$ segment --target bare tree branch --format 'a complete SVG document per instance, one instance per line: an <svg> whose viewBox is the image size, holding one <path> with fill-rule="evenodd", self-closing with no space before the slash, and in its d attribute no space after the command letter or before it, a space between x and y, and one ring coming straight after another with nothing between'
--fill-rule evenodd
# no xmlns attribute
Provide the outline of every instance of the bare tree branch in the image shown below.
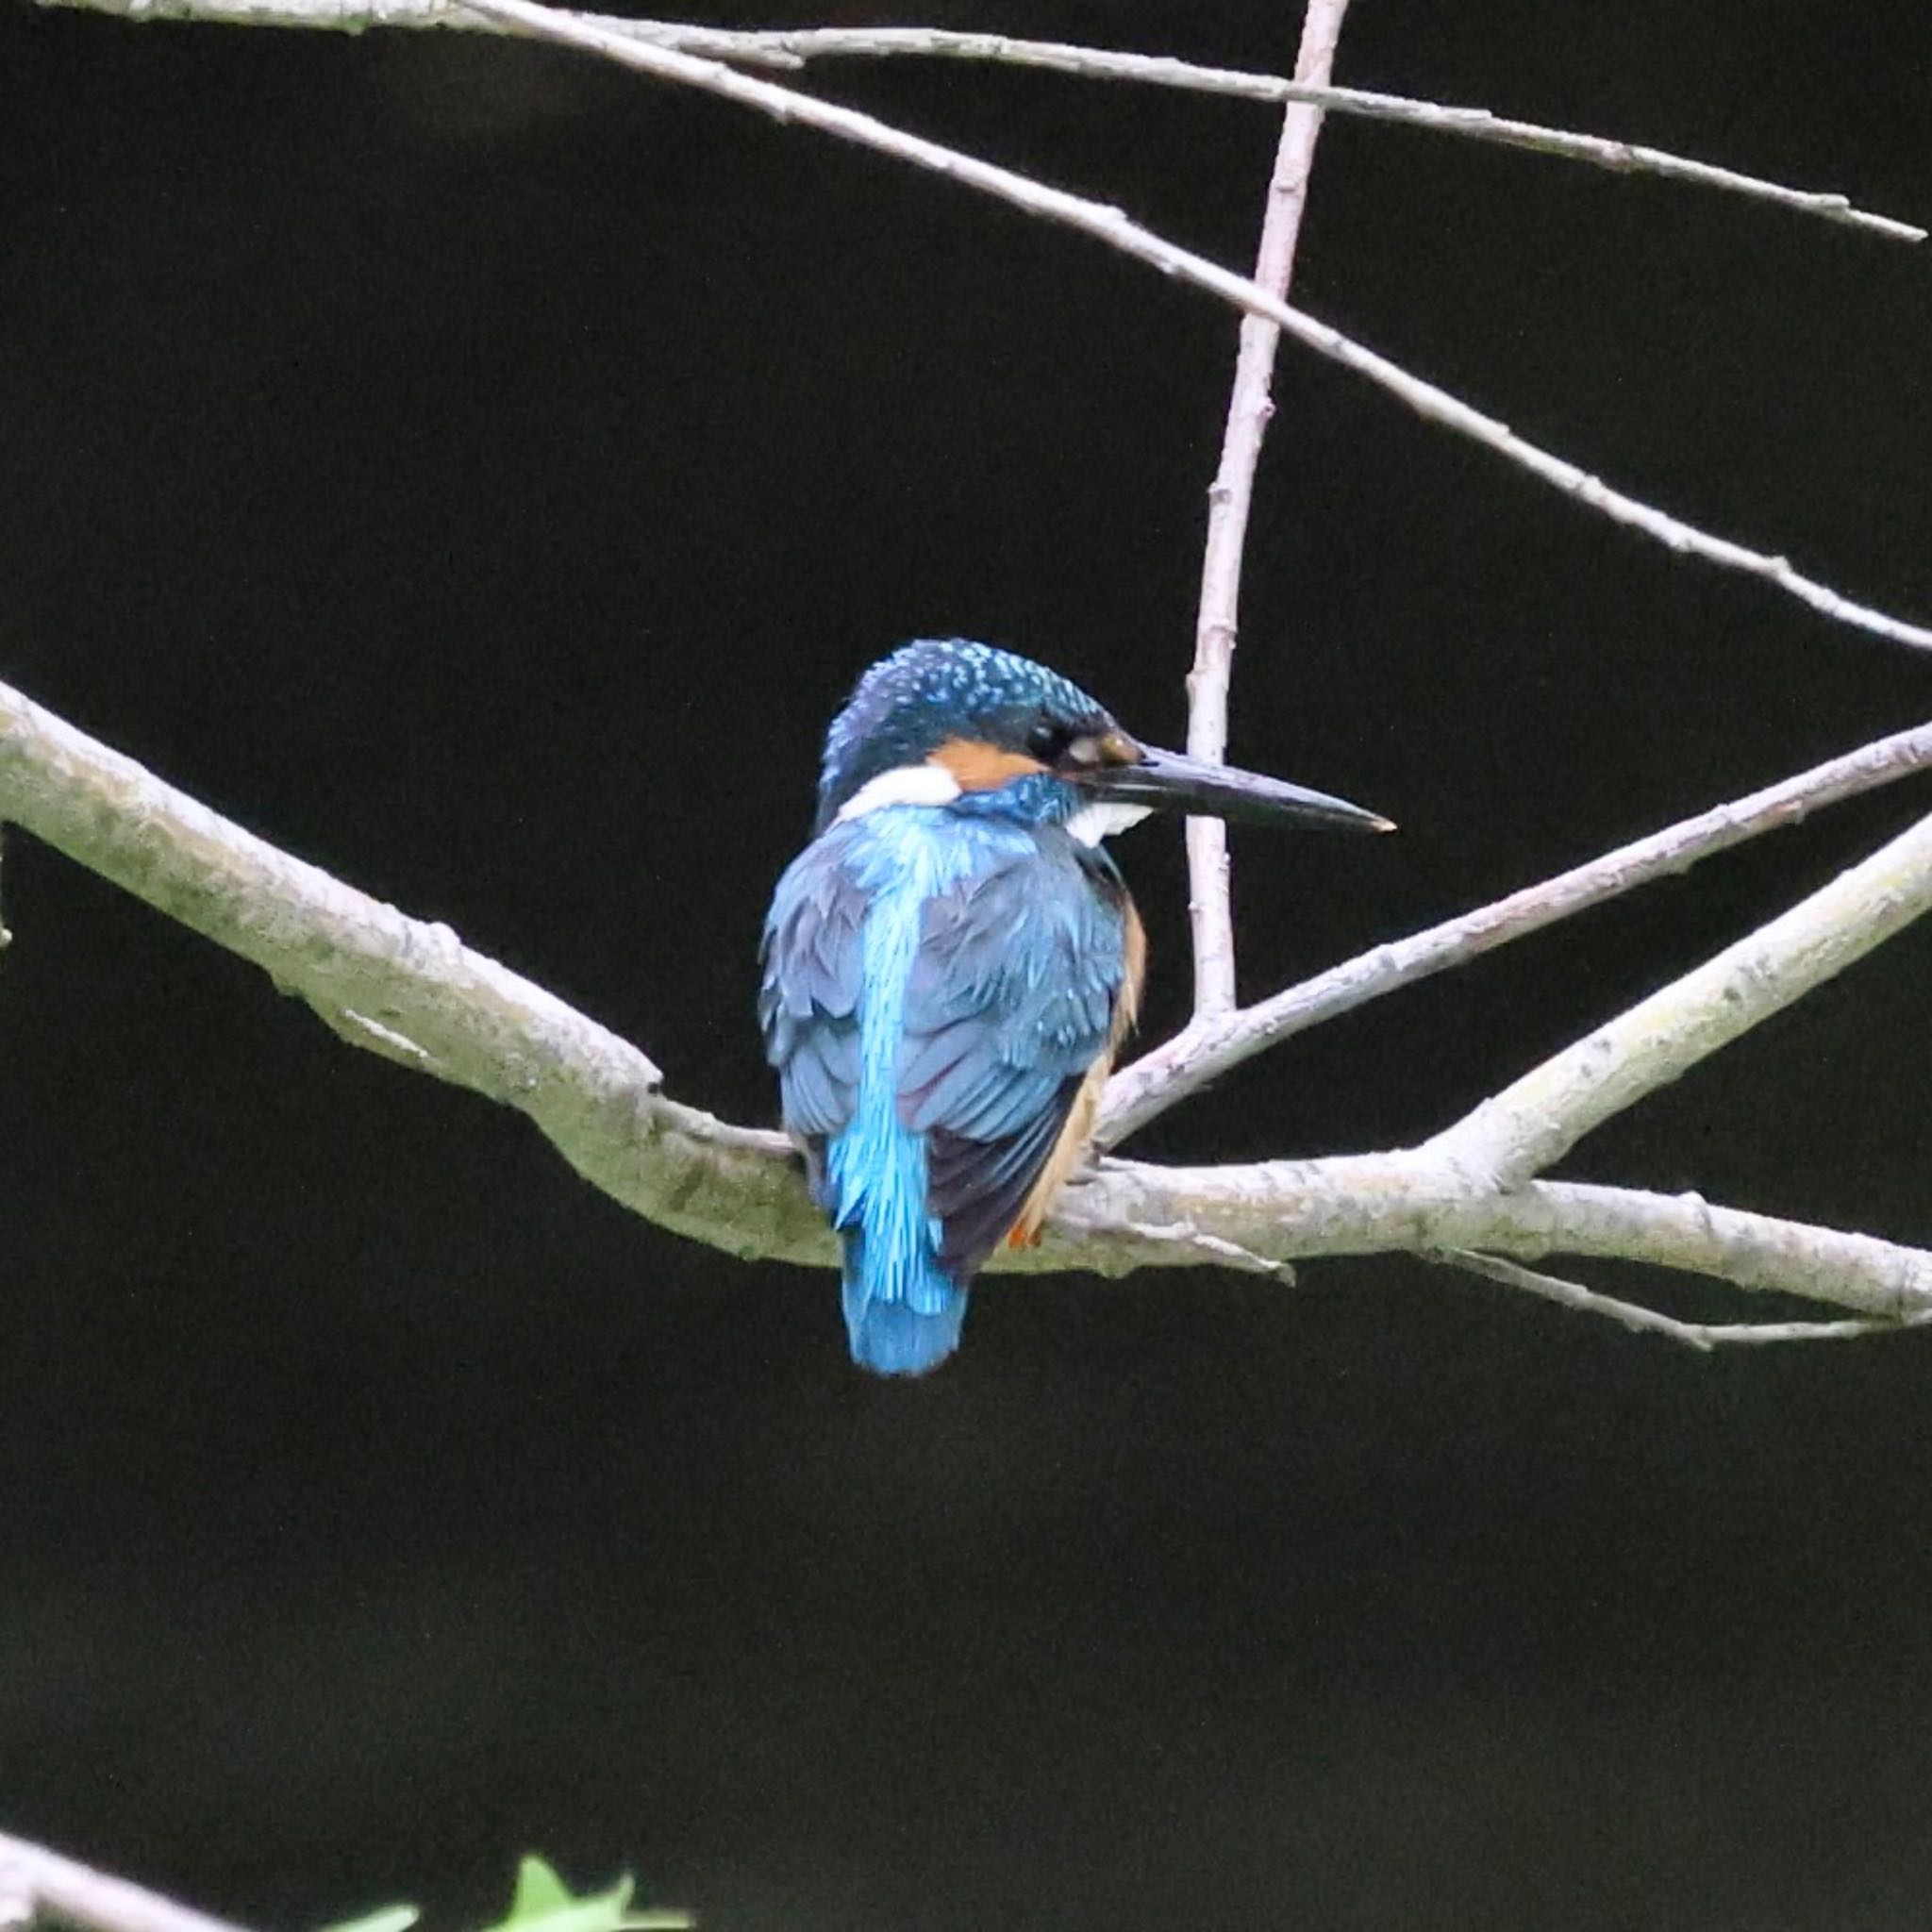
<svg viewBox="0 0 1932 1932"><path fill-rule="evenodd" d="M789 123L803 125L939 174L1088 235L1275 325L1302 343L1375 383L1426 419L1477 441L1612 520L1644 532L1671 549L1761 578L1836 621L1916 647L1932 650L1932 630L1858 603L1792 569L1789 560L1710 535L1604 483L1601 478L1516 435L1510 428L1240 276L1136 225L1122 209L1077 197L853 110L680 52L607 32L526 0L468 0L473 9L535 37L591 52L658 77L693 86Z"/></svg>
<svg viewBox="0 0 1932 1932"><path fill-rule="evenodd" d="M814 58L919 57L997 63L1278 104L1292 103L1552 155L1624 174L1647 174L1747 196L1894 240L1916 243L1927 237L1924 227L1854 208L1843 194L1801 190L1640 144L1500 117L1488 110L1124 52L999 35L912 27L738 30L571 10L571 16L609 32L723 60L795 71ZM324 29L358 33L374 26L506 32L508 28L448 0L37 0L42 6L71 8L128 19Z"/></svg>
<svg viewBox="0 0 1932 1932"><path fill-rule="evenodd" d="M1484 1193L1461 1177L1407 1153L1199 1168L1169 1168L1112 1159L1071 1191L1057 1221L1083 1238L1077 1250L1042 1250L1029 1264L1081 1267L1108 1274L1142 1265L1114 1229L1178 1224L1266 1259L1469 1249L1535 1260L1554 1253L1635 1260L1724 1280L1739 1288L1828 1303L1863 1315L1897 1322L1932 1308L1932 1253L1865 1236L1713 1205L1695 1193L1671 1195L1576 1182L1536 1181L1507 1192ZM1210 1249L1169 1259L1212 1261Z"/></svg>
<svg viewBox="0 0 1932 1932"><path fill-rule="evenodd" d="M1644 1260L1852 1308L1863 1322L1756 1324L1757 1339L1805 1339L1932 1316L1932 1254L1857 1235L1657 1194L1527 1179L1595 1124L1895 932L1932 898L1932 818L1817 895L1529 1075L1420 1150L1192 1171L1109 1160L1078 1179L1041 1249L1002 1259L1020 1270L1079 1267L1111 1274L1148 1265L1230 1265L1281 1274L1297 1256L1396 1251L1441 1258L1696 1343L1695 1328L1500 1258L1558 1252ZM648 1058L436 925L424 925L274 849L0 686L0 812L268 971L350 1042L520 1108L590 1180L661 1225L740 1254L826 1264L834 1249L781 1137L732 1126L666 1098ZM1219 297L1383 386L1426 417L1481 441L1600 510L1678 549L1763 578L1840 621L1924 647L1932 632L1859 606L1770 558L1698 531L1605 485L1242 278L1167 242L1110 208L649 38L649 24L600 25L518 0L473 0L472 13L803 124L943 175L1088 234ZM1345 968L1242 1015L1212 991L1187 1033L1122 1078L1113 1130L1206 1074L1298 1024L1505 939L1923 760L1926 747L1907 735L1846 759ZM277 19L283 0L238 0L236 18ZM183 0L100 0L137 18ZM1265 358L1252 425L1257 447L1265 402ZM1202 730L1224 729L1210 691ZM1315 89L1267 95L1315 104Z"/></svg>
<svg viewBox="0 0 1932 1932"><path fill-rule="evenodd" d="M1226 751L1230 672L1238 635L1240 586L1254 480L1267 425L1274 412L1270 381L1280 329L1269 320L1249 313L1241 323L1236 368L1219 466L1212 484L1198 608L1194 663L1189 677L1189 754L1220 762ZM1232 904L1225 823L1214 818L1191 818L1186 826L1194 974L1194 1017L1199 1020L1230 1012L1238 1002ZM1298 102L1288 106L1271 177L1254 281L1278 298L1289 292L1322 111ZM1295 68L1297 81L1326 83L1349 0L1308 0Z"/></svg>
<svg viewBox="0 0 1932 1932"><path fill-rule="evenodd" d="M649 1058L546 992L463 945L446 926L420 924L266 843L0 685L0 814L161 910L269 971L279 986L322 1010L347 1039L524 1111L588 1180L658 1225L740 1256L834 1266L837 1251L782 1136L729 1125L665 1097ZM1317 1255L1472 1249L1533 1260L1552 1251L1646 1260L1896 1321L1932 1307L1932 1254L1871 1238L1712 1206L1694 1196L1539 1182L1508 1192L1488 1191L1437 1158L1402 1153L1193 1170L1110 1160L1074 1183L1041 1248L1004 1254L996 1265L1026 1272L1076 1269L1113 1275L1154 1265L1265 1268Z"/></svg>
<svg viewBox="0 0 1932 1932"><path fill-rule="evenodd" d="M1427 420L1484 445L1573 498L1676 551L1760 579L1838 623L1921 649L1932 649L1932 630L1854 600L1792 568L1788 559L1712 535L1610 486L1587 470L1519 436L1505 424L1407 371L1242 277L1173 243L1129 219L1122 209L1055 190L1021 175L883 123L876 118L576 16L519 0L473 0L470 9L526 36L591 52L656 77L698 88L788 123L805 125L954 179L1033 214L1059 222L1250 313L1271 320L1303 345L1367 378ZM148 0L123 0L129 17L144 17Z"/></svg>
<svg viewBox="0 0 1932 1932"><path fill-rule="evenodd" d="M22 1925L48 1919L91 1932L239 1932L239 1928L116 1877L110 1876L28 1841L0 1833L0 1901L27 1907Z"/></svg>
<svg viewBox="0 0 1932 1932"><path fill-rule="evenodd" d="M12 691L0 685L0 813L151 905L266 970L279 988L308 1002L344 1039L524 1111L588 1179L659 1224L730 1247L741 1216L759 1231L743 1252L829 1259L833 1243L795 1179L783 1136L731 1127L660 1095L661 1074L646 1056L543 991L463 944L446 924L419 923L258 839Z"/></svg>
<svg viewBox="0 0 1932 1932"><path fill-rule="evenodd" d="M1896 1334L1932 1320L1932 1314L1924 1313L1896 1320L1867 1318L1830 1322L1790 1322L1768 1324L1710 1324L1687 1322L1498 1257L1461 1249L1423 1257L1576 1310L1605 1316L1635 1333L1657 1334L1706 1354L1723 1346L1746 1346L1824 1340L1857 1339L1876 1334Z"/></svg>
<svg viewBox="0 0 1932 1932"><path fill-rule="evenodd" d="M1932 908L1932 816L1927 817L1790 909L1535 1068L1416 1151L1490 1187L1507 1191L1551 1165L1592 1129L1840 973Z"/></svg>
<svg viewBox="0 0 1932 1932"><path fill-rule="evenodd" d="M1294 78L1199 65L1171 58L990 34L911 27L830 27L709 35L706 50L725 58L790 58L918 57L986 61L1037 68L1083 77L1138 83L1273 103L1302 103L1321 109L1501 144L1578 161L1621 174L1646 174L1755 198L1908 243L1925 240L1926 228L1853 208L1842 194L1801 190L1647 146L1502 117L1484 109L1313 82L1298 70ZM672 25L667 37L688 32ZM691 41L672 41L700 52Z"/></svg>
<svg viewBox="0 0 1932 1932"><path fill-rule="evenodd" d="M1811 810L1867 791L1932 766L1932 725L1922 725L1886 737L1765 789L1702 813L1466 914L1379 947L1209 1025L1193 1024L1116 1074L1109 1083L1097 1140L1110 1147L1245 1059L1312 1026L1663 876L1681 874L1704 858L1767 832L1801 822Z"/></svg>

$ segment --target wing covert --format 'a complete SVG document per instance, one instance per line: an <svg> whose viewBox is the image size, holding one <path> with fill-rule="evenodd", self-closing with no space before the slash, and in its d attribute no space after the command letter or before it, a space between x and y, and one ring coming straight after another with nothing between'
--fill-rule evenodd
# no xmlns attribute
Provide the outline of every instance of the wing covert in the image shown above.
<svg viewBox="0 0 1932 1932"><path fill-rule="evenodd" d="M1091 1068L1108 1052L1127 972L1126 917L1122 888L1109 861L1060 835L1026 838L1024 847L928 900L905 1002L899 1080L899 1111L905 1125L928 1136L928 1209L941 1223L941 1259L959 1278L969 1278L1015 1222L1059 1140Z"/></svg>
<svg viewBox="0 0 1932 1932"><path fill-rule="evenodd" d="M925 898L900 1005L894 1100L899 1126L924 1141L926 1209L938 1224L940 1265L963 1286L1020 1217L1057 1148L1092 1067L1110 1052L1129 978L1126 897L1109 858L1057 832L976 824L968 866ZM861 820L815 841L780 879L765 926L758 1009L769 1061L779 1074L783 1118L805 1147L815 1191L836 1220L845 1203L827 1198L826 1143L851 1128L860 1108L867 919L886 880L881 857Z"/></svg>
<svg viewBox="0 0 1932 1932"><path fill-rule="evenodd" d="M835 1135L851 1120L857 1102L859 1063L859 1008L862 991L862 928L869 895L842 863L842 847L824 841L807 849L780 878L764 929L758 1011L768 1061L779 1074L783 1118L808 1143Z"/></svg>

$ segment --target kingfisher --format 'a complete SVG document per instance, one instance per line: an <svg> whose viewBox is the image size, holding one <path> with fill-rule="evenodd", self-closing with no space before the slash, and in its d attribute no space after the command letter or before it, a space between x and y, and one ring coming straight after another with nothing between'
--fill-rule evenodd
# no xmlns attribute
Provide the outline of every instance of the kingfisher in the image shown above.
<svg viewBox="0 0 1932 1932"><path fill-rule="evenodd" d="M999 1243L1031 1243L1089 1139L1108 1069L1134 1019L1146 962L1144 928L1103 839L1163 808L1224 819L1374 831L1392 828L1380 815L1317 791L1145 746L1083 690L1038 662L979 641L926 639L905 645L867 670L825 738L812 841L780 877L764 928L758 1014L787 1129L803 1150L813 1197L841 1239L843 1312L854 1361L881 1375L923 1375L956 1350L972 1281Z"/></svg>

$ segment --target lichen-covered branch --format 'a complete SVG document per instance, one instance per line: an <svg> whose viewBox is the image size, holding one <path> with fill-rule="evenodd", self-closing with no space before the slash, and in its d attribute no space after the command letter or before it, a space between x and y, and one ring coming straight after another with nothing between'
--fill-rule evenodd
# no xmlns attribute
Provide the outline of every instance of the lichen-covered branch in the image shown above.
<svg viewBox="0 0 1932 1932"><path fill-rule="evenodd" d="M1243 316L1221 456L1210 490L1192 667L1188 679L1188 752L1198 759L1220 761L1225 756L1231 672L1238 633L1241 576L1256 472L1273 408L1271 379L1280 328L1267 318ZM1237 991L1232 900L1225 824L1218 819L1192 818L1186 824L1196 1020L1218 1016L1235 1008ZM1322 111L1297 101L1287 108L1270 181L1253 280L1278 298L1289 293ZM1308 0L1295 68L1296 80L1326 83L1349 0Z"/></svg>

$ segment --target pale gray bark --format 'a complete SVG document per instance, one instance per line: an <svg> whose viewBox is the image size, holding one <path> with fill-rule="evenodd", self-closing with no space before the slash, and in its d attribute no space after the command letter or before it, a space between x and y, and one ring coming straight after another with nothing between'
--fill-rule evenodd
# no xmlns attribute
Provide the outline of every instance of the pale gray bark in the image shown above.
<svg viewBox="0 0 1932 1932"><path fill-rule="evenodd" d="M1022 175L891 125L874 116L782 86L661 40L641 37L631 22L608 23L521 0L471 0L465 10L514 32L596 55L655 78L702 90L788 124L813 129L938 175L1093 239L1273 325L1306 347L1377 385L1425 420L1477 442L1574 500L1671 549L1758 579L1838 623L1919 649L1932 650L1932 629L1864 604L1793 568L1787 558L1714 535L1605 482L1600 476L1517 434L1508 425L1410 372L1249 280L1177 245L1130 219L1123 209L1059 191ZM172 0L61 0L143 20ZM272 8L250 0L236 19L267 25ZM337 19L339 25L380 24L390 16L360 12ZM1916 240L1921 232L1902 224L1890 225L1901 239Z"/></svg>
<svg viewBox="0 0 1932 1932"><path fill-rule="evenodd" d="M662 1227L739 1256L831 1266L837 1252L782 1136L729 1124L667 1097L651 1058L544 991L464 944L446 924L420 923L255 837L7 687L0 686L0 813L154 907L264 969L279 989L311 1005L344 1040L522 1110L589 1181ZM1041 1247L1000 1257L995 1266L1030 1272L1076 1269L1115 1275L1146 1267L1282 1263L1315 1256L1471 1249L1533 1259L1552 1252L1637 1258L1898 1321L1932 1306L1932 1254L1870 1238L1710 1206L1696 1198L1549 1182L1499 1190L1424 1151L1193 1170L1109 1159L1073 1186Z"/></svg>
<svg viewBox="0 0 1932 1932"><path fill-rule="evenodd" d="M1220 459L1211 488L1196 624L1194 662L1188 680L1188 753L1203 760L1221 761L1225 755L1231 675L1238 636L1241 580L1257 467L1274 408L1271 390L1279 329L1273 322L1251 314L1243 317ZM1194 977L1193 1015L1197 1024L1231 1012L1237 1005L1235 940L1226 826L1220 820L1194 818L1186 826ZM1287 108L1271 176L1254 275L1257 285L1284 299L1290 289L1323 110L1299 100ZM1298 82L1327 82L1349 0L1308 0L1295 68Z"/></svg>
<svg viewBox="0 0 1932 1932"><path fill-rule="evenodd" d="M0 1927L11 1932L49 1919L86 1932L240 1932L238 1927L27 1841L0 1833Z"/></svg>
<svg viewBox="0 0 1932 1932"><path fill-rule="evenodd" d="M1932 898L1932 820L1768 926L1533 1072L1421 1149L1315 1161L1186 1171L1108 1160L1074 1186L1042 1247L1001 1261L1019 1269L1217 1264L1273 1270L1305 1255L1398 1252L1531 1259L1552 1252L1637 1258L1835 1304L1870 1318L1915 1320L1932 1297L1932 1256L1873 1239L1657 1195L1532 1178L1592 1127L1904 927ZM250 835L18 695L0 688L0 813L263 969L352 1043L519 1108L589 1180L664 1227L737 1254L829 1264L834 1249L781 1137L728 1124L664 1095L659 1070L639 1050L460 941L446 926L418 923ZM1154 235L1118 209L1065 193L858 112L741 73L706 51L792 59L837 52L916 52L1061 64L1083 52L961 36L759 36L760 46L658 24L600 21L517 0L475 0L459 16L389 0L353 13L299 0L78 0L132 18L186 17L324 25L480 20L584 50L927 169L1108 243L1365 375L1426 417L1483 443L1607 515L1685 553L1759 577L1840 621L1923 647L1932 631L1853 603L1774 557L1712 537L1616 491L1240 276ZM1906 734L1355 962L1245 1012L1227 1010L1232 975L1211 961L1211 994L1188 1030L1115 1080L1103 1137L1115 1139L1229 1063L1322 1018L1848 792L1901 774L1925 758L1923 735ZM1385 113L1631 168L1672 158L1536 129L1416 103L1391 104L1260 77L1266 98ZM1808 197L1675 161L1666 171L1852 220L1839 197ZM1074 69L1248 92L1170 64L1103 55ZM1909 240L1922 231L1857 217Z"/></svg>

